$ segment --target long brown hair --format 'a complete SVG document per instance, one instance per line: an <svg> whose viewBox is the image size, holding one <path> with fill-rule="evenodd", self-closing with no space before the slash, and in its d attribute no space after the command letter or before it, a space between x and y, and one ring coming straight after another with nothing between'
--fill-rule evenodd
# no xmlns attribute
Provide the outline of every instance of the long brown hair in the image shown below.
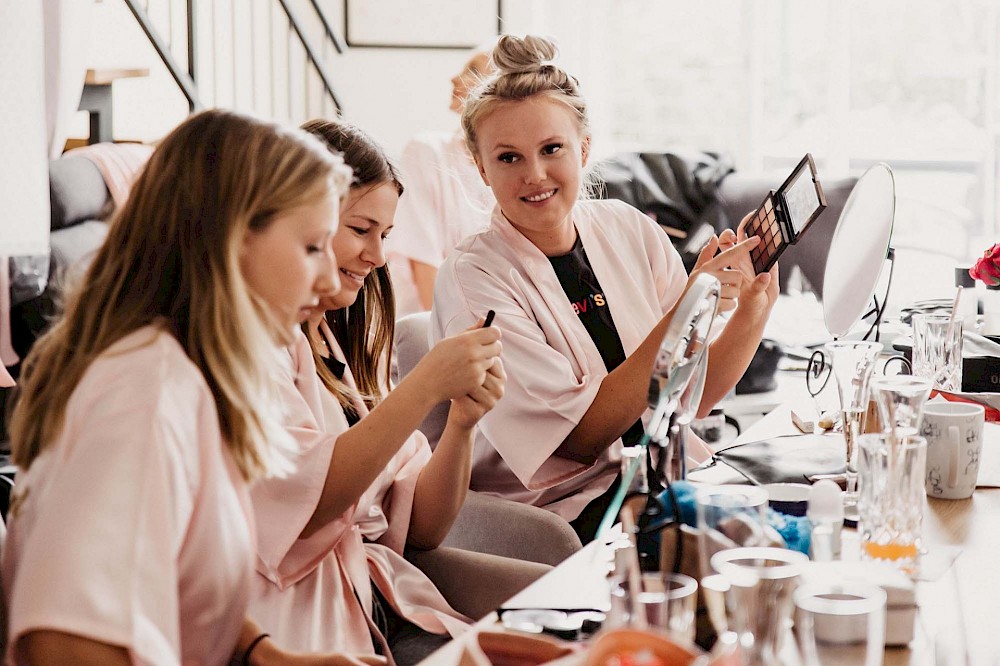
<svg viewBox="0 0 1000 666"><path fill-rule="evenodd" d="M356 301L348 307L326 312L326 321L344 353L362 398L370 408L380 400L384 391L388 389L395 318L395 303L388 265L376 268L369 273ZM393 184L398 194L403 194L403 187L396 169L380 145L359 128L343 121L313 120L304 124L301 128L322 139L332 150L342 154L345 162L355 172L350 190L359 191L387 183ZM352 392L334 377L319 358L319 350L310 336L320 378L347 409L353 409Z"/></svg>
<svg viewBox="0 0 1000 666"><path fill-rule="evenodd" d="M343 193L349 176L341 161L308 135L229 112L214 110L191 116L163 140L134 184L126 204L114 215L107 238L77 289L68 297L65 315L35 345L25 362L18 403L12 417L11 435L15 463L25 469L57 438L64 424L67 403L89 365L118 340L147 325L157 324L173 335L202 374L214 397L222 434L240 472L248 481L287 462L272 444L284 441L277 401L270 400L272 369L269 360L278 358L276 345L288 336L271 319L264 304L250 290L240 270L239 253L247 231L264 229L281 212Z"/></svg>

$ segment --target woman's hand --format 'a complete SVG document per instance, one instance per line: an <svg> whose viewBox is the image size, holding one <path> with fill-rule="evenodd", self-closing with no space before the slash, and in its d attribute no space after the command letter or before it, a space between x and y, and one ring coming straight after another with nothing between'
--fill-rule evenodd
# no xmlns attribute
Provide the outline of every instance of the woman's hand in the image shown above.
<svg viewBox="0 0 1000 666"><path fill-rule="evenodd" d="M473 428L485 414L490 411L503 396L506 380L506 376L501 359L496 358L487 373L485 382L471 393L461 397L453 399L448 418L449 422L464 428Z"/></svg>
<svg viewBox="0 0 1000 666"><path fill-rule="evenodd" d="M490 370L498 360L502 350L500 330L496 327L482 328L483 322L482 318L474 327L460 334L441 340L424 356L409 375L416 375L437 402L460 398L474 393L485 384Z"/></svg>
<svg viewBox="0 0 1000 666"><path fill-rule="evenodd" d="M743 272L744 278L739 300L739 307L743 310L759 316L768 314L776 301L779 293L778 264L774 264L768 272L756 275L748 254L746 260L732 267ZM720 247L725 243L731 246L746 240L745 226L755 214L751 212L743 218L734 234L731 230L725 230L720 237Z"/></svg>
<svg viewBox="0 0 1000 666"><path fill-rule="evenodd" d="M713 235L701 252L691 272L685 292L698 274L708 274L717 278L721 285L719 307L720 313L736 308L748 274L752 280L753 270L749 256L750 250L757 246L760 241L756 236L736 243L731 230L726 231L721 238ZM721 247L724 240L726 247Z"/></svg>

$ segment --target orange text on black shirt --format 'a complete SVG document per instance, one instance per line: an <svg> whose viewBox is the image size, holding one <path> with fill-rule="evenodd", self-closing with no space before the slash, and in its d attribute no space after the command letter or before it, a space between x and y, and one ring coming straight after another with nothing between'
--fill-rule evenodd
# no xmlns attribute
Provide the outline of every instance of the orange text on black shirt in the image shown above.
<svg viewBox="0 0 1000 666"><path fill-rule="evenodd" d="M572 303L573 310L578 315L585 313L590 309L607 306L604 294L600 293L590 295L586 298Z"/></svg>

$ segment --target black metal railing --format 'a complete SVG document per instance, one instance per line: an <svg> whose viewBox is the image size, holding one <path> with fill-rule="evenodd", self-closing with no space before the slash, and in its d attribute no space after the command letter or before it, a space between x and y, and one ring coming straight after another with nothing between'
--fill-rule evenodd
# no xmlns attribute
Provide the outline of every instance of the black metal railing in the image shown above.
<svg viewBox="0 0 1000 666"><path fill-rule="evenodd" d="M323 114L331 107L333 113L339 114L342 108L328 63L330 47L337 54L343 54L346 48L319 1L270 0L266 11L268 25L283 16L287 23L284 44L280 43L282 26L268 30L269 40L265 62L267 72L260 72L260 58L255 55L246 60L239 57L236 50L237 38L253 41L253 36L240 33L241 28L254 34L260 3L233 0L124 0L193 112L208 106L239 106L236 91L240 87L251 91L249 104L242 104L243 110L253 111L262 115L296 121ZM172 23L159 26L151 18L150 6L165 3L168 18L181 9L185 22L184 31L175 31ZM216 15L228 11L232 53L229 58L219 58L220 49L228 48L218 41L226 36L215 24ZM208 31L198 21L207 13L211 20ZM250 16L241 26L236 18L238 13ZM299 13L304 6L310 9L310 15L304 17ZM232 93L232 104L226 104L225 92ZM183 34L183 44L174 39L175 33ZM320 96L310 92L319 87ZM262 79L267 90L261 89ZM228 90L221 89L228 83Z"/></svg>

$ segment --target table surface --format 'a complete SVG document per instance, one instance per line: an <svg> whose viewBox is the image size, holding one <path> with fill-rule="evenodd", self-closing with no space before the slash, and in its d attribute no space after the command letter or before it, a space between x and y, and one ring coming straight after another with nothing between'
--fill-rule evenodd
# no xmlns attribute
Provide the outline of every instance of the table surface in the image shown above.
<svg viewBox="0 0 1000 666"><path fill-rule="evenodd" d="M918 606L916 637L908 648L890 648L885 651L886 666L976 665L1000 665L1000 575L995 574L1000 556L1000 529L995 528L1000 515L1000 488L981 486L969 500L928 499L924 514L923 539L927 556L959 553L954 562L933 581L919 581L916 587ZM607 607L607 597L604 576L610 556L606 547L594 542L571 557L509 601L504 607ZM786 403L778 407L743 434L737 441L749 441L777 435L790 435L797 432L790 418L791 405ZM987 424L980 478L1000 487L1000 425ZM467 637L453 641L426 660L426 664L459 664ZM478 623L478 627L485 628L496 624L496 614L491 614Z"/></svg>

